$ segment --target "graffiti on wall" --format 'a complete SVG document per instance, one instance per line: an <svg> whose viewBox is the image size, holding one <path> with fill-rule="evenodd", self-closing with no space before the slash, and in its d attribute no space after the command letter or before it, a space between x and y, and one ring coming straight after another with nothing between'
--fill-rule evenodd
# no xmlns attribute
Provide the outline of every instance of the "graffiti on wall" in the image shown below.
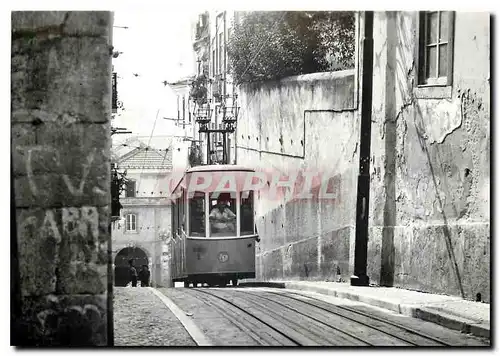
<svg viewBox="0 0 500 356"><path fill-rule="evenodd" d="M61 243L61 237L64 236L70 240L72 263L85 262L89 261L86 251L98 248L103 251L107 250L107 242L98 244L99 232L99 212L96 207L86 206L81 207L66 207L59 209L52 209L29 211L22 211L20 218L20 234L32 231L31 235L42 236L51 236L57 243ZM98 258L96 256L89 259L92 261Z"/></svg>
<svg viewBox="0 0 500 356"><path fill-rule="evenodd" d="M60 171L62 167L60 151L52 147L37 145L39 146L19 147L16 149L25 151L25 167L31 192L35 197L39 195L40 191L36 183L33 165L33 157L35 153L39 152L44 154L48 153L52 155L52 159L47 161L55 164L54 171ZM96 148L92 148L87 155L83 164L80 179L76 181L69 176L68 172L62 173L62 179L69 193L75 196L82 196L83 194L85 185L95 158ZM95 186L93 193L102 195L107 193ZM74 172L70 175L74 175Z"/></svg>
<svg viewBox="0 0 500 356"><path fill-rule="evenodd" d="M81 345L106 344L104 335L96 335L94 331L106 326L106 313L99 304L89 300L77 300L65 297L60 297L51 294L46 297L47 304L42 309L34 314L34 321L33 325L36 333L43 339L52 345L63 344Z"/></svg>

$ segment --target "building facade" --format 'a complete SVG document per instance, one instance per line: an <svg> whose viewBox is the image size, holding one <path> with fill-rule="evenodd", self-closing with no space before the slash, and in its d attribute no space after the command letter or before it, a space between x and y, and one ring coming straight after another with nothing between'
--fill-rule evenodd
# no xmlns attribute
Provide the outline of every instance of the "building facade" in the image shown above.
<svg viewBox="0 0 500 356"><path fill-rule="evenodd" d="M232 115L234 107L238 106L236 89L231 74L227 51L228 43L230 39L234 22L239 17L235 11L221 11L216 10L205 12L199 15L198 21L193 26L193 48L196 57L195 82L197 79L206 90L203 101L191 98L191 108L194 118L200 116L200 111L210 107L209 117L211 121L209 125L209 129L219 129L223 127L222 120L225 115ZM208 143L206 134L199 134L200 147L202 152L206 153L209 144L209 155L203 155L204 164L210 159L212 163L222 163L222 152L226 146L227 155L226 162L235 163L235 152L236 142L234 133L225 135L220 133L210 133L210 139ZM199 126L194 130L198 132Z"/></svg>
<svg viewBox="0 0 500 356"><path fill-rule="evenodd" d="M374 13L374 60L373 91L372 162L369 251L369 270L373 279L381 284L461 296L470 299L490 300L490 20L490 13L438 12L392 12Z"/></svg>
<svg viewBox="0 0 500 356"><path fill-rule="evenodd" d="M171 210L169 196L170 190L169 186L172 173L172 157L173 143L158 137L152 140L148 138L138 138L131 140L115 149L118 153L116 165L119 171L126 171L127 185L120 198L121 208L121 219L112 223L113 266L115 273L115 284L121 286L126 285L128 281L127 266L130 259L134 260L135 267L139 269L144 265L148 265L151 275L151 282L153 286L170 286L168 258L168 240L170 236L171 220ZM149 146L144 142L149 142Z"/></svg>

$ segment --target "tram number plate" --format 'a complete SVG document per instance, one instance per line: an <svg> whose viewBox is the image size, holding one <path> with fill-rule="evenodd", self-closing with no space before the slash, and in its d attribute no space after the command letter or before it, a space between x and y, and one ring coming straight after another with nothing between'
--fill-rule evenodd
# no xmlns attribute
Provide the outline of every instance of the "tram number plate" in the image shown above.
<svg viewBox="0 0 500 356"><path fill-rule="evenodd" d="M227 252L221 252L218 254L218 258L219 262L224 263L228 261L229 260L229 256Z"/></svg>

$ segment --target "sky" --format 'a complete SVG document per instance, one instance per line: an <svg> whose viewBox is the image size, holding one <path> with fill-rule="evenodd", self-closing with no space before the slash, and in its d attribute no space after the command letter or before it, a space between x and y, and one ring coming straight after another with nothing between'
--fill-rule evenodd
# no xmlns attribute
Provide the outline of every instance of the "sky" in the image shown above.
<svg viewBox="0 0 500 356"><path fill-rule="evenodd" d="M135 135L142 136L180 134L180 129L174 126L174 122L161 119L165 117L177 117L177 104L176 97L171 89L162 83L164 81L173 82L194 73L195 62L192 44L191 24L199 13L195 10L174 10L168 11L164 8L156 11L152 6L146 9L139 11L135 9L115 11L114 18L113 39L114 50L121 52L118 57L113 59L114 70L118 75L118 100L123 102L124 109L114 121L113 126L126 128ZM122 141L129 135L113 135L114 142Z"/></svg>

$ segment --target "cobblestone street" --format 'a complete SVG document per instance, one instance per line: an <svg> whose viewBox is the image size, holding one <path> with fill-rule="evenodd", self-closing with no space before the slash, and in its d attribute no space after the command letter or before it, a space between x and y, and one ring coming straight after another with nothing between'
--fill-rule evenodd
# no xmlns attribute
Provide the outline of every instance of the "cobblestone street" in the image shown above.
<svg viewBox="0 0 500 356"><path fill-rule="evenodd" d="M141 288L114 287L114 346L195 346L195 343L179 321L160 299L153 294L149 289Z"/></svg>

